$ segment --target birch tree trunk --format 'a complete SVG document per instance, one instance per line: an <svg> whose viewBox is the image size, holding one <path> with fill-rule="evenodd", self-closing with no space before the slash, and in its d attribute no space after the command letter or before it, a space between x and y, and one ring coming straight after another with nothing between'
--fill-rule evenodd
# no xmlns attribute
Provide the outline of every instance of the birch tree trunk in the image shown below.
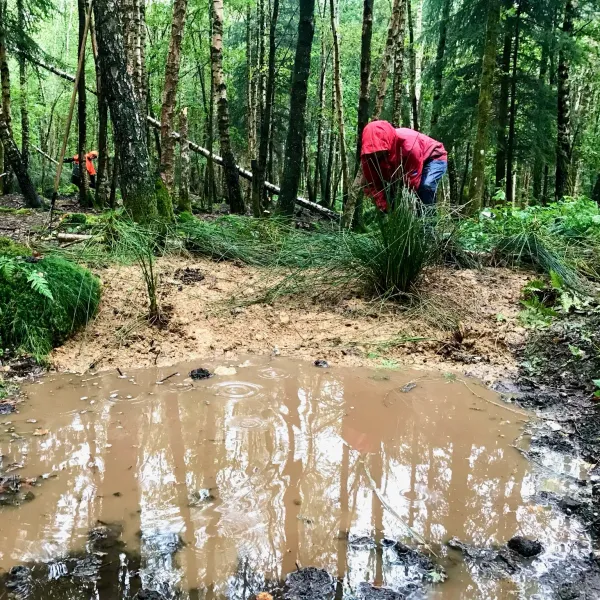
<svg viewBox="0 0 600 600"><path fill-rule="evenodd" d="M315 194L319 194L320 177L322 166L322 145L324 140L323 135L324 116L325 106L325 94L327 61L325 36L321 35L320 51L319 84L319 100L317 120L317 143L313 187ZM324 7L322 21L324 20L327 9L327 2L324 2Z"/></svg>
<svg viewBox="0 0 600 600"><path fill-rule="evenodd" d="M178 201L178 207L180 212L192 212L189 192L190 170L190 148L188 138L189 134L188 111L187 106L180 112L179 129L181 137L180 146L181 172Z"/></svg>
<svg viewBox="0 0 600 600"><path fill-rule="evenodd" d="M485 167L487 154L489 125L491 118L491 110L493 86L497 50L496 46L498 26L500 19L500 4L498 0L489 0L485 41L477 113L477 131L473 154L473 162L469 195L470 204L468 210L472 214L477 212L482 208L485 189Z"/></svg>
<svg viewBox="0 0 600 600"><path fill-rule="evenodd" d="M98 43L98 55L101 69L102 87L105 92L112 118L115 152L118 156L118 162L114 167L119 169L124 206L134 220L141 222L151 220L156 214L156 202L155 187L150 171L150 163L145 132L145 115L142 115L132 80L127 71L127 63L120 12L119 0L94 0L94 10Z"/></svg>
<svg viewBox="0 0 600 600"><path fill-rule="evenodd" d="M174 128L174 118L181 59L181 48L187 8L187 0L175 0L173 6L173 12L170 43L166 61L164 85L162 98L161 123L161 159L160 174L170 196L174 196L174 172L175 140L171 134ZM167 213L160 216L172 218L172 204L169 211L169 206L165 207Z"/></svg>
<svg viewBox="0 0 600 600"><path fill-rule="evenodd" d="M231 144L230 135L229 108L227 96L227 91L223 69L223 21L224 17L223 0L212 0L213 12L213 30L211 50L211 61L217 108L217 114L221 151L224 162L224 173L228 192L230 209L232 213L243 214L245 209L236 163Z"/></svg>
<svg viewBox="0 0 600 600"><path fill-rule="evenodd" d="M519 44L521 20L522 0L520 0L517 7L515 27L515 37L512 61L511 92L509 131L506 160L506 201L508 205L514 202L513 187L514 173L513 166L516 141L516 117L517 105L516 101L517 87L517 69L519 49Z"/></svg>
<svg viewBox="0 0 600 600"><path fill-rule="evenodd" d="M401 126L402 96L404 69L405 39L406 31L406 0L399 0L399 13L394 52L394 66L393 89L392 122L397 127Z"/></svg>
<svg viewBox="0 0 600 600"><path fill-rule="evenodd" d="M415 131L419 129L418 109L417 84L417 55L415 41L412 4L411 0L407 0L408 23L409 35L409 85L411 105L412 121L412 127Z"/></svg>
<svg viewBox="0 0 600 600"><path fill-rule="evenodd" d="M307 90L310 68L312 44L314 35L314 14L315 0L299 0L299 18L298 33L290 96L289 124L286 143L284 167L279 203L281 212L289 216L293 215L299 184L301 169L301 163L298 159L301 155L305 129Z"/></svg>
<svg viewBox="0 0 600 600"><path fill-rule="evenodd" d="M0 0L0 76L1 98L0 104L4 115L4 121L11 135L12 135L10 97L10 75L6 53L6 22L7 0ZM0 157L0 174L9 171L9 161L6 150L2 146ZM0 195L6 194L10 187L10 174L0 179Z"/></svg>
<svg viewBox="0 0 600 600"><path fill-rule="evenodd" d="M343 96L343 88L341 76L340 47L339 34L337 25L338 19L335 0L330 0L330 12L333 41L334 79L339 137L341 166L342 174L342 189L343 205L347 205L349 186L349 171L346 147L346 140L344 119Z"/></svg>
<svg viewBox="0 0 600 600"><path fill-rule="evenodd" d="M509 110L510 84L510 60L512 48L512 30L509 23L505 22L505 27L503 51L501 60L500 89L498 111L498 121L497 136L496 157L495 182L496 188L502 188L506 182L506 163L507 141L507 131Z"/></svg>
<svg viewBox="0 0 600 600"><path fill-rule="evenodd" d="M387 89L387 80L391 61L393 56L400 14L400 5L403 0L393 0L392 11L383 55L379 72L379 76L375 99L375 104L373 112L372 119L376 120L380 118L384 103Z"/></svg>
<svg viewBox="0 0 600 600"><path fill-rule="evenodd" d="M557 201L567 193L569 178L569 170L571 155L571 127L570 92L570 51L567 45L574 36L575 0L566 0L562 29L563 39L559 49L557 93L558 98L557 109L557 132L555 197Z"/></svg>
<svg viewBox="0 0 600 600"><path fill-rule="evenodd" d="M30 135L28 105L27 80L27 63L25 57L20 52L18 57L19 71L20 101L21 127L21 157L26 170L29 166L29 143ZM19 27L23 33L27 27L25 16L24 4L24 0L17 0L17 10Z"/></svg>

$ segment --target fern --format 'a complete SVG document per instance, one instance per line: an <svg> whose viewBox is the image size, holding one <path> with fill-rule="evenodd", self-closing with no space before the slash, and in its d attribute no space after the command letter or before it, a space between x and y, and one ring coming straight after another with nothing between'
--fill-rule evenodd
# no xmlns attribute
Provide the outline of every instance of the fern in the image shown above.
<svg viewBox="0 0 600 600"><path fill-rule="evenodd" d="M17 264L16 260L12 257L4 256L0 256L0 275L9 280L17 269Z"/></svg>
<svg viewBox="0 0 600 600"><path fill-rule="evenodd" d="M27 280L34 291L47 298L52 301L55 300L53 296L44 273L38 271L32 270L27 275Z"/></svg>

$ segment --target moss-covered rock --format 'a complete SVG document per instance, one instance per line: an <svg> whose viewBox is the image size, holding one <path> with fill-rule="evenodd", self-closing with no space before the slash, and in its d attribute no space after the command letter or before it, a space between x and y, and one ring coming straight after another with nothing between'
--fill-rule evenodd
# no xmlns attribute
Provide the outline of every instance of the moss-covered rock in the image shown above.
<svg viewBox="0 0 600 600"><path fill-rule="evenodd" d="M0 269L0 347L30 354L40 361L56 346L62 343L96 313L101 294L100 281L86 269L59 257L47 257L41 260L17 258L11 255L9 268Z"/></svg>
<svg viewBox="0 0 600 600"><path fill-rule="evenodd" d="M24 245L16 242L9 238L5 237L0 237L0 255L15 257L22 256L31 256L32 252L31 249Z"/></svg>

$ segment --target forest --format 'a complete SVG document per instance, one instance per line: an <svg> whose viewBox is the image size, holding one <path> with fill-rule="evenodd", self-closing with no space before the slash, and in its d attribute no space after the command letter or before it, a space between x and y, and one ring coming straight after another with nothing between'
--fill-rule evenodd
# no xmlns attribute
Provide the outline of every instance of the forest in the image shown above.
<svg viewBox="0 0 600 600"><path fill-rule="evenodd" d="M595 600L600 593L600 0L0 0L0 598L252 600L404 600L417 598Z"/></svg>

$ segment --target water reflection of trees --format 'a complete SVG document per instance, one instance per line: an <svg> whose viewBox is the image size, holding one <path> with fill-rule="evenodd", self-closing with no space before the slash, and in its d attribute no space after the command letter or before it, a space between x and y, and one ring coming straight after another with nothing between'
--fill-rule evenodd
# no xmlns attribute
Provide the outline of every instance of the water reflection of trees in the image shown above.
<svg viewBox="0 0 600 600"><path fill-rule="evenodd" d="M390 585L400 577L381 549L352 543L360 537L406 539L406 528L384 508L371 487L371 478L401 519L431 544L443 544L452 534L481 545L511 537L532 514L518 512L526 469L509 447L514 426L504 425L508 438L497 437L498 424L486 410L470 410L476 400L462 385L424 380L409 394L398 393L399 381L374 381L360 374L339 377L332 371L321 371L308 366L289 366L291 377L265 382L250 370L242 370L239 376L263 387L260 394L246 399L212 395L210 381L187 393L175 383L158 388L140 404L104 403L93 419L75 413L63 428L51 433L47 439L27 442L29 452L39 454L41 464L69 464L60 486L48 487L49 518L30 524L9 522L7 534L16 539L42 539L60 530L65 542L99 519L124 521L128 544L141 547L145 581L154 587L204 590L199 598L247 598L270 580L278 581L297 566L322 566L339 579L335 597L342 598L344 589L365 580ZM203 502L190 502L200 490L209 490L212 497ZM258 418L256 429L237 426L246 417ZM104 380L102 393L107 393L116 382ZM538 524L560 527L539 516ZM24 556L24 544L16 544L16 553ZM84 467L84 463L101 465L94 469Z"/></svg>

